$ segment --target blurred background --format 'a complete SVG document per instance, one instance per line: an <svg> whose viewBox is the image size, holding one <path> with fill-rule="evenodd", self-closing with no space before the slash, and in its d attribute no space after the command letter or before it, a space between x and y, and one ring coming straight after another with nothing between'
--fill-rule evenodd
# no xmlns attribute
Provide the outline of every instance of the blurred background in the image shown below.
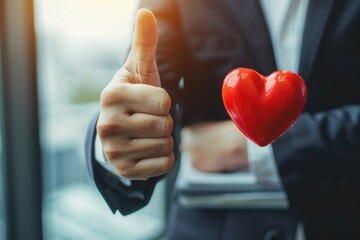
<svg viewBox="0 0 360 240"><path fill-rule="evenodd" d="M18 0L1 0L1 53L0 75L1 79L0 132L0 168L2 181L0 183L0 239L24 239L23 236L40 236L44 239L160 239L163 235L166 225L165 216L165 183L158 184L150 204L145 208L125 218L118 214L113 215L91 181L86 168L84 152L84 141L88 123L98 110L98 101L101 91L125 59L131 39L133 21L138 2L126 0L37 0L25 2ZM24 131L30 131L32 137L26 137ZM26 220L24 210L32 216ZM33 181L34 174L39 177ZM137 230L141 223L141 231Z"/></svg>

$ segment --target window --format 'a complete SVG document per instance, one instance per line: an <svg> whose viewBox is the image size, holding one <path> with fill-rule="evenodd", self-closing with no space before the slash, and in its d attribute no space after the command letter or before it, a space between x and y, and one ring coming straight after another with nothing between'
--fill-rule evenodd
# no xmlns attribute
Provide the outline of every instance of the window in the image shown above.
<svg viewBox="0 0 360 240"><path fill-rule="evenodd" d="M3 161L2 144L2 140L0 137L0 166L1 176L2 178L0 184L0 239L4 239L5 237L5 227L4 208L4 192L3 169ZM0 135L2 138L1 133L1 129L0 131Z"/></svg>
<svg viewBox="0 0 360 240"><path fill-rule="evenodd" d="M6 228L4 239L41 239L42 230L41 217L41 161L39 144L38 125L37 87L34 26L33 17L33 2L17 0L0 0L0 70L0 104L1 160L1 183L3 188L2 201L3 216L6 223L1 225Z"/></svg>
<svg viewBox="0 0 360 240"><path fill-rule="evenodd" d="M2 131L3 121L2 117L3 115L2 101L0 101L0 177L1 175L0 184L0 239L5 239L6 234L5 233L5 224L4 203L4 183L5 179L4 174L4 164L3 143L3 139L4 139ZM2 68L1 57L0 59L0 84L3 82L2 79ZM1 84L0 87L0 97L2 94L2 89ZM0 52L0 57L1 55L1 50ZM1 37L0 40L1 42Z"/></svg>
<svg viewBox="0 0 360 240"><path fill-rule="evenodd" d="M89 178L84 157L84 141L88 123L98 110L98 102L101 91L108 82L124 60L130 43L131 28L137 5L137 1L121 0L73 0L35 0L35 17L37 42L40 125L43 173L43 217L44 239L116 239L120 237L124 239L143 239L156 238L164 232L165 224L165 214L164 183L159 183L149 206L138 212L124 218L118 214L113 215ZM138 231L138 223L141 222L142 231Z"/></svg>

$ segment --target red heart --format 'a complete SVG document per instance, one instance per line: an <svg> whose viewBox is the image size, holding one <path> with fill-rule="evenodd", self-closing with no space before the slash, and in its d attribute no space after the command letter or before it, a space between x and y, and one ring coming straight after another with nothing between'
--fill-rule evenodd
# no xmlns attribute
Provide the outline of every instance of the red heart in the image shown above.
<svg viewBox="0 0 360 240"><path fill-rule="evenodd" d="M266 77L251 69L243 68L237 68L230 72L225 78L222 90L222 95L224 104L227 111L232 120L247 137L259 146L264 146L274 141L292 125L302 111L306 102L307 92L303 79L295 73L288 71L277 71Z"/></svg>

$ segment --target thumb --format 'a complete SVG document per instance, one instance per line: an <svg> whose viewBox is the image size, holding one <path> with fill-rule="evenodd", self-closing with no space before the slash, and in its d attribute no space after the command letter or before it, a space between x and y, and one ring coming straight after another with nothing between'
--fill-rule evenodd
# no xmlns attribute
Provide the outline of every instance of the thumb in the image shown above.
<svg viewBox="0 0 360 240"><path fill-rule="evenodd" d="M155 58L155 54L158 40L158 34L157 23L154 14L150 10L146 9L140 9L137 13L135 23L135 29L134 31L131 49L127 60L125 64L127 68L135 77L136 83L148 84L156 86L160 86L160 80L158 72Z"/></svg>

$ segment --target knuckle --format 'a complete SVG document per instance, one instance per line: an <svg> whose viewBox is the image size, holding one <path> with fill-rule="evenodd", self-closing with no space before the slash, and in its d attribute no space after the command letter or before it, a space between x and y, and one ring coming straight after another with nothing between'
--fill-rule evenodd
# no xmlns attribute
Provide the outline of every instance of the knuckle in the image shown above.
<svg viewBox="0 0 360 240"><path fill-rule="evenodd" d="M135 173L134 169L130 166L126 165L123 165L116 168L116 169L119 175L123 177L128 178L130 179L135 177Z"/></svg>
<svg viewBox="0 0 360 240"><path fill-rule="evenodd" d="M120 156L121 158L122 152L118 150L106 150L108 151L104 151L104 153L106 157L108 160L112 161L119 158Z"/></svg>
<svg viewBox="0 0 360 240"><path fill-rule="evenodd" d="M129 84L119 83L120 84L116 84L116 86L114 90L115 90L116 94L117 95L119 100L123 100L128 95L129 91Z"/></svg>
<svg viewBox="0 0 360 240"><path fill-rule="evenodd" d="M105 107L110 105L114 103L116 101L117 97L115 93L114 89L108 86L107 87L103 89L100 95L100 105Z"/></svg>
<svg viewBox="0 0 360 240"><path fill-rule="evenodd" d="M105 138L113 134L118 131L119 127L117 124L109 124L111 123L104 124L98 123L96 129L97 127L97 132L100 138Z"/></svg>
<svg viewBox="0 0 360 240"><path fill-rule="evenodd" d="M105 87L101 93L100 98L100 105L104 107L106 107L114 104L120 102L124 102L126 98L126 96L128 92L128 88L127 84L117 84L111 83L106 87Z"/></svg>
<svg viewBox="0 0 360 240"><path fill-rule="evenodd" d="M121 168L117 168L117 171L120 176L127 178L131 178L133 177L132 173L133 172L128 169Z"/></svg>
<svg viewBox="0 0 360 240"><path fill-rule="evenodd" d="M117 160L121 162L124 158L126 158L130 150L129 149L129 141L125 140L118 141L112 140L108 140L103 143L103 151L107 159L112 161Z"/></svg>

